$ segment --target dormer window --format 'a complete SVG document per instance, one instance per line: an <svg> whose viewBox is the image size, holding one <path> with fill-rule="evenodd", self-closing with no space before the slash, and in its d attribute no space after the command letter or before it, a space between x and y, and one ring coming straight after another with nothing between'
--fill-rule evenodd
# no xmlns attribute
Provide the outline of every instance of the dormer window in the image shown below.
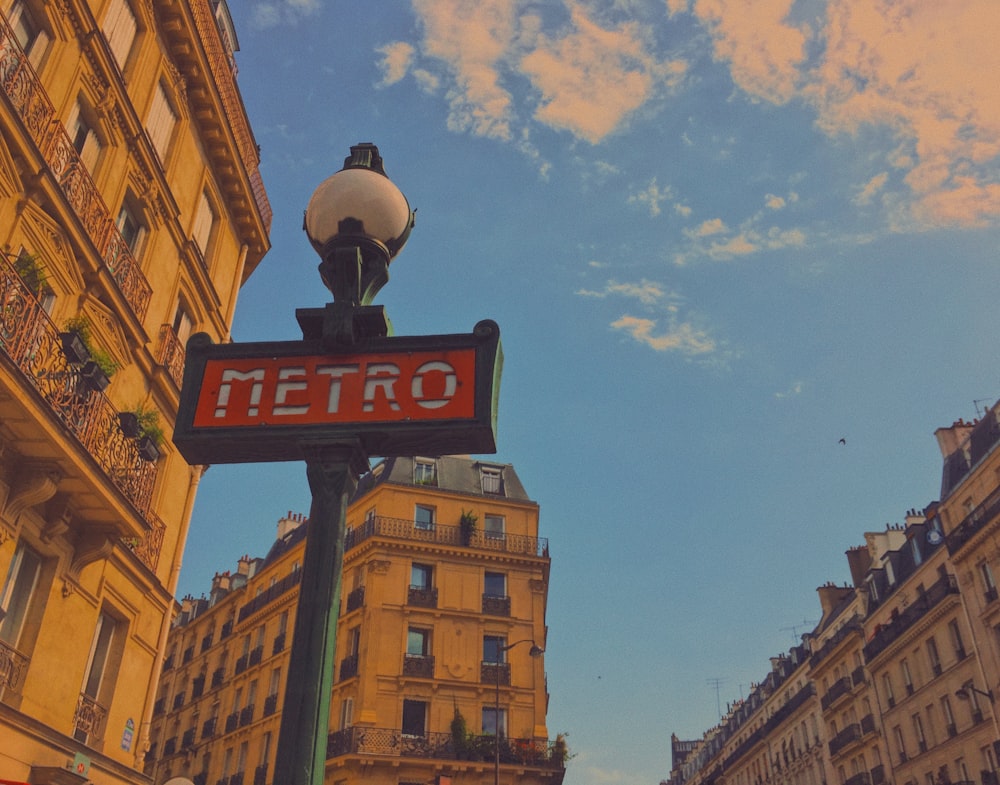
<svg viewBox="0 0 1000 785"><path fill-rule="evenodd" d="M436 464L433 460L425 460L417 459L414 463L414 484L421 485L437 485Z"/></svg>
<svg viewBox="0 0 1000 785"><path fill-rule="evenodd" d="M485 494L500 495L504 494L502 469L498 467L480 466L480 475L482 491Z"/></svg>

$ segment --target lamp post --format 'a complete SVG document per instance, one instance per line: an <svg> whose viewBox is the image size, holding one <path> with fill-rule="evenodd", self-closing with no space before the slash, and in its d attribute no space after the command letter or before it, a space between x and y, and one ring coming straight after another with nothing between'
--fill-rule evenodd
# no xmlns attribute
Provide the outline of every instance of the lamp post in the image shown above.
<svg viewBox="0 0 1000 785"><path fill-rule="evenodd" d="M972 699L972 694L977 694L985 697L992 702L994 698L991 690L984 691L974 687L973 683L970 681L954 692L956 697L964 701L968 701Z"/></svg>
<svg viewBox="0 0 1000 785"><path fill-rule="evenodd" d="M499 785L500 779L500 702L501 668L501 655L523 643L530 643L529 657L539 657L545 652L531 639L523 639L504 646L497 646L497 660L495 669L496 675L495 710L495 726L494 730L495 736L494 785Z"/></svg>
<svg viewBox="0 0 1000 785"><path fill-rule="evenodd" d="M312 498L292 646L275 763L275 781L287 785L323 785L344 547L347 506L361 473L368 467L368 456L357 438L301 440ZM414 219L405 198L385 174L377 148L370 143L353 146L342 170L325 180L314 192L305 214L304 228L322 259L318 270L334 298L320 314L301 310L296 315L305 332L321 330L321 345L330 350L350 346L364 338L387 335L389 325L382 308L370 305L372 297L388 279L388 264L407 238Z"/></svg>

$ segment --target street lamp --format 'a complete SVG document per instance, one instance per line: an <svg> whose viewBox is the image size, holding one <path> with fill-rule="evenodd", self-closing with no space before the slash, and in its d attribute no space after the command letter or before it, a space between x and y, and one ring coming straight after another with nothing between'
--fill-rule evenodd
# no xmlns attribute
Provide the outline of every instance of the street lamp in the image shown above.
<svg viewBox="0 0 1000 785"><path fill-rule="evenodd" d="M525 643L530 643L529 657L540 657L545 651L531 639L523 639L507 645L497 647L497 660L495 668L496 678L495 709L494 723L495 747L494 785L499 785L500 777L500 696L501 674L501 655L519 645Z"/></svg>
<svg viewBox="0 0 1000 785"><path fill-rule="evenodd" d="M965 683L962 687L955 691L955 696L964 701L972 700L973 693L985 697L992 702L994 698L992 691L988 690L984 691L974 687L972 680Z"/></svg>

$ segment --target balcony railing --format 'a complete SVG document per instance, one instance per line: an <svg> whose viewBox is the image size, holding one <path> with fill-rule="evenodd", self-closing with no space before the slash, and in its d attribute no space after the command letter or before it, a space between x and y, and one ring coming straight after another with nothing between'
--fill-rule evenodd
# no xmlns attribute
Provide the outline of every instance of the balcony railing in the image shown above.
<svg viewBox="0 0 1000 785"><path fill-rule="evenodd" d="M480 683L487 684L499 684L503 686L510 686L510 664L505 662L498 663L494 662L481 662Z"/></svg>
<svg viewBox="0 0 1000 785"><path fill-rule="evenodd" d="M286 633L282 633L275 637L272 647L272 656L278 654L284 650L286 642Z"/></svg>
<svg viewBox="0 0 1000 785"><path fill-rule="evenodd" d="M937 581L922 595L915 600L896 617L878 631L864 648L865 659L869 663L925 615L949 596L958 594L957 583L953 575L944 575Z"/></svg>
<svg viewBox="0 0 1000 785"><path fill-rule="evenodd" d="M205 684L206 680L204 675L200 675L192 680L192 689L191 694L192 700L201 697L204 692Z"/></svg>
<svg viewBox="0 0 1000 785"><path fill-rule="evenodd" d="M201 738L204 739L211 738L215 733L217 722L217 717L212 717L204 722L201 732Z"/></svg>
<svg viewBox="0 0 1000 785"><path fill-rule="evenodd" d="M214 689L221 686L224 680L224 669L220 667L215 670L212 675L210 687Z"/></svg>
<svg viewBox="0 0 1000 785"><path fill-rule="evenodd" d="M346 610L348 613L362 607L364 603L365 590L364 586L358 586L347 595L346 602Z"/></svg>
<svg viewBox="0 0 1000 785"><path fill-rule="evenodd" d="M862 736L861 728L859 724L855 723L849 725L839 732L829 743L830 756L833 756L849 745L860 740Z"/></svg>
<svg viewBox="0 0 1000 785"><path fill-rule="evenodd" d="M545 557L549 556L547 539L507 533L500 535L476 530L471 536L462 534L461 527L436 525L422 529L415 521L381 516L376 516L348 532L345 542L345 552L373 537L467 547L513 554Z"/></svg>
<svg viewBox="0 0 1000 785"><path fill-rule="evenodd" d="M344 657L341 661L339 675L339 680L342 681L353 677L357 675L358 667L358 655L355 654Z"/></svg>
<svg viewBox="0 0 1000 785"><path fill-rule="evenodd" d="M103 735L104 725L107 715L107 708L101 705L88 695L81 693L78 702L74 717L74 727L77 732L83 733L96 740L100 740Z"/></svg>
<svg viewBox="0 0 1000 785"><path fill-rule="evenodd" d="M482 594L482 613L485 614L499 616L510 616L511 601L509 596L501 596Z"/></svg>
<svg viewBox="0 0 1000 785"><path fill-rule="evenodd" d="M450 760L481 761L487 763L494 761L496 753L496 737L491 735L475 736L457 745L451 733L428 733L417 736L405 734L399 729L353 727L328 735L327 760L346 755L371 755ZM565 750L555 743L530 739L500 738L500 763L550 769L563 769L565 765Z"/></svg>
<svg viewBox="0 0 1000 785"><path fill-rule="evenodd" d="M260 765L254 770L253 785L265 785L267 778L267 765L265 764Z"/></svg>
<svg viewBox="0 0 1000 785"><path fill-rule="evenodd" d="M251 724L253 721L255 705L251 703L246 706L240 711L239 722L239 726L242 727Z"/></svg>
<svg viewBox="0 0 1000 785"><path fill-rule="evenodd" d="M24 127L76 215L125 299L140 322L144 319L151 298L152 290L119 230L106 204L74 147L72 141L32 66L18 44L14 34L5 18L0 17L0 89L14 108Z"/></svg>
<svg viewBox="0 0 1000 785"><path fill-rule="evenodd" d="M263 710L263 716L267 717L275 713L277 707L278 695L276 692L266 697Z"/></svg>
<svg viewBox="0 0 1000 785"><path fill-rule="evenodd" d="M14 693L19 693L30 661L27 657L8 645L0 641L0 688L10 688Z"/></svg>
<svg viewBox="0 0 1000 785"><path fill-rule="evenodd" d="M298 584L301 580L301 570L295 570L256 596L241 607L237 621L242 622L254 613L284 594ZM223 638L233 629L230 621L223 629Z"/></svg>
<svg viewBox="0 0 1000 785"><path fill-rule="evenodd" d="M868 772L860 772L844 780L844 785L871 785L871 780Z"/></svg>
<svg viewBox="0 0 1000 785"><path fill-rule="evenodd" d="M434 657L427 655L417 655L405 654L403 664L403 675L427 678L434 678Z"/></svg>
<svg viewBox="0 0 1000 785"><path fill-rule="evenodd" d="M973 536L1000 513L1000 487L993 491L960 522L947 536L947 545L949 554L953 554L969 541Z"/></svg>
<svg viewBox="0 0 1000 785"><path fill-rule="evenodd" d="M885 771L883 765L879 764L872 769L870 773L871 775L871 785L883 785L885 782Z"/></svg>
<svg viewBox="0 0 1000 785"><path fill-rule="evenodd" d="M258 664L262 661L264 648L263 645L259 645L249 652L249 666L253 666Z"/></svg>
<svg viewBox="0 0 1000 785"><path fill-rule="evenodd" d="M83 378L81 364L69 362L62 346L59 331L33 293L6 259L0 259L0 354L5 355L19 371L22 379L44 400L54 415L76 438L85 450L101 468L110 482L126 497L151 528L147 536L152 540L158 537L155 552L149 553L152 545L134 537L126 543L137 554L144 553L144 563L155 563L163 535L150 512L150 504L157 473L156 463L141 459L136 440L122 433L117 410L103 393L93 390Z"/></svg>
<svg viewBox="0 0 1000 785"><path fill-rule="evenodd" d="M414 606L432 608L437 608L438 592L436 588L410 585L408 589L408 595L407 604Z"/></svg>
<svg viewBox="0 0 1000 785"><path fill-rule="evenodd" d="M821 699L821 706L823 710L827 710L839 698L850 693L853 685L850 677L845 676L837 680L823 696Z"/></svg>

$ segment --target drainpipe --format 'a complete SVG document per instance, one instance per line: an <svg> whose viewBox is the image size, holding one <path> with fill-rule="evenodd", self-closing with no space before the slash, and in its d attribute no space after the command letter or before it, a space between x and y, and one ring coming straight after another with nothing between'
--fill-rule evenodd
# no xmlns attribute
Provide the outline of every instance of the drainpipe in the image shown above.
<svg viewBox="0 0 1000 785"><path fill-rule="evenodd" d="M235 276L234 277L234 286L230 302L227 310L225 322L227 326L223 342L228 343L231 339L232 334L231 329L232 325L239 292L241 287L241 283L248 253L248 245L244 243L241 247Z"/></svg>
<svg viewBox="0 0 1000 785"><path fill-rule="evenodd" d="M159 685L168 637L173 619L172 607L178 581L197 488L207 466L190 466L191 480L184 505L181 522L181 529L168 578L167 586L169 595L168 606L163 617L148 690L146 695L141 725L139 742L136 749L135 768L141 772L145 755L149 748L150 742L149 735L154 704Z"/></svg>

